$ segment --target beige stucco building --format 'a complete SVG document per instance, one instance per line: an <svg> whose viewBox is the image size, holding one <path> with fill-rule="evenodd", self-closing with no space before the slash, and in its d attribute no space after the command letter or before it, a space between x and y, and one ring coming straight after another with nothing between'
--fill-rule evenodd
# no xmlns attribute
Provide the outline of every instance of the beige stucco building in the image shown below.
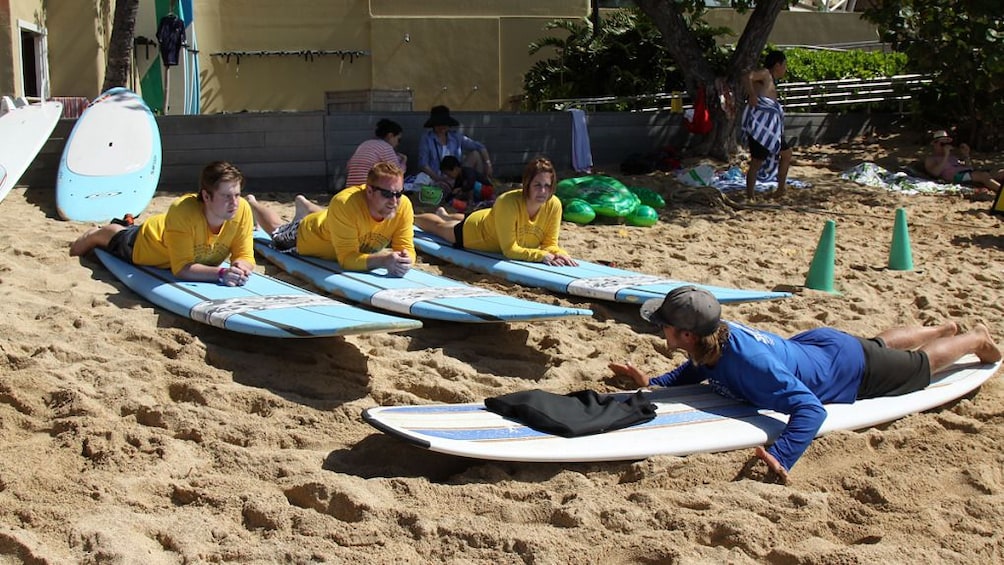
<svg viewBox="0 0 1004 565"><path fill-rule="evenodd" d="M327 109L331 100L353 100L366 92L382 95L384 100L408 104L417 111L442 103L456 110L491 111L511 109L511 99L522 93L522 76L535 60L528 53L528 44L544 36L546 23L557 18L588 18L590 0L187 0L194 15L193 29L199 53L190 53L189 81L182 66L170 68L167 78L167 113L184 113L184 91L197 92L199 113L254 111L311 111ZM0 94L96 97L102 85L115 0L0 0ZM876 38L875 30L854 14L784 13L776 24L772 42L790 44L815 44ZM140 91L165 88L156 45L137 44L134 77L128 86ZM178 0L141 0L136 37L155 39L159 18ZM715 15L716 24L743 25L744 19L723 13ZM156 81L145 80L146 67L154 69Z"/></svg>

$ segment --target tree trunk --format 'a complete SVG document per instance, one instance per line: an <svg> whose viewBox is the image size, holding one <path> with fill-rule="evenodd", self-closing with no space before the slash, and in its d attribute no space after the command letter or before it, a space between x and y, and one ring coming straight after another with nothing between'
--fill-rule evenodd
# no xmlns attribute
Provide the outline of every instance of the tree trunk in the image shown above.
<svg viewBox="0 0 1004 565"><path fill-rule="evenodd" d="M104 82L102 92L117 86L126 86L130 73L139 0L116 0L115 7L113 25L107 57Z"/></svg>
<svg viewBox="0 0 1004 565"><path fill-rule="evenodd" d="M683 10L686 4L673 0L635 0L638 7L651 18L661 32L667 49L683 73L688 92L693 100L696 96L699 86L704 84L707 98L706 102L713 124L713 129L698 146L698 152L726 162L737 147L737 127L745 101L745 89L744 80L747 73L754 68L780 11L789 4L787 0L761 0L757 2L748 22L737 44L724 77L718 77L690 29Z"/></svg>

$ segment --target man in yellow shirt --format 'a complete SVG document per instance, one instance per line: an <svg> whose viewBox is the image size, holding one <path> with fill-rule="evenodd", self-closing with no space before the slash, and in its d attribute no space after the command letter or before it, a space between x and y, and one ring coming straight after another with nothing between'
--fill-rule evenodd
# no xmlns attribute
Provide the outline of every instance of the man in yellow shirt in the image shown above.
<svg viewBox="0 0 1004 565"><path fill-rule="evenodd" d="M70 256L83 256L98 246L133 264L170 269L178 279L193 281L215 281L226 286L239 286L245 284L255 267L253 248L253 216L250 206L240 197L244 182L243 174L232 164L220 160L206 166L201 173L199 194L188 194L175 200L166 213L156 214L139 225L125 225L114 223L87 231L71 244ZM230 267L218 266L229 257Z"/></svg>
<svg viewBox="0 0 1004 565"><path fill-rule="evenodd" d="M414 212L411 202L403 193L403 172L397 164L389 162L378 162L369 171L366 184L346 188L331 198L328 208L323 208L309 201L301 195L297 195L295 215L292 221L284 222L277 213L261 204L252 196L247 197L261 228L271 235L274 247L281 251L294 250L301 255L337 261L343 269L360 272L384 267L391 276L404 276L416 259L413 237Z"/></svg>
<svg viewBox="0 0 1004 565"><path fill-rule="evenodd" d="M420 214L414 219L419 227L452 243L458 248L501 253L508 259L538 262L556 266L574 266L578 263L557 244L562 214L562 205L555 195L556 173L549 159L539 158L527 164L522 175L522 189L509 191L501 195L490 209L477 210L465 218L462 214L449 214L441 207L434 213Z"/></svg>

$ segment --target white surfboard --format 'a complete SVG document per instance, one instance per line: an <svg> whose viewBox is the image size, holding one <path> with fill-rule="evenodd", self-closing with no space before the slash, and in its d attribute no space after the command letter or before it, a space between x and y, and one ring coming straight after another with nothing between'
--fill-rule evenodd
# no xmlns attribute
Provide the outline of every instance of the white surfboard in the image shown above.
<svg viewBox="0 0 1004 565"><path fill-rule="evenodd" d="M28 168L50 136L62 113L63 104L52 100L30 105L24 98L15 99L5 96L0 99L0 202L6 197Z"/></svg>
<svg viewBox="0 0 1004 565"><path fill-rule="evenodd" d="M658 455L682 455L749 448L770 443L781 433L787 421L787 416L722 397L703 384L658 389L645 394L658 408L656 418L646 423L604 434L567 438L540 432L486 410L483 403L384 407L369 408L363 412L363 419L378 429L420 447L443 453L481 459L532 462L573 462L635 460ZM980 364L976 356L967 356L949 369L938 374L927 388L906 395L863 400L850 404L829 404L825 406L828 415L818 435L837 430L863 429L936 407L961 397L974 390L997 372L1002 363Z"/></svg>
<svg viewBox="0 0 1004 565"><path fill-rule="evenodd" d="M56 186L56 202L59 215L64 219L78 221L103 222L129 214L139 216L149 203L155 192L160 178L162 151L160 132L151 110L138 95L124 88L117 87L109 90L93 101L79 118L69 136L60 161Z"/></svg>

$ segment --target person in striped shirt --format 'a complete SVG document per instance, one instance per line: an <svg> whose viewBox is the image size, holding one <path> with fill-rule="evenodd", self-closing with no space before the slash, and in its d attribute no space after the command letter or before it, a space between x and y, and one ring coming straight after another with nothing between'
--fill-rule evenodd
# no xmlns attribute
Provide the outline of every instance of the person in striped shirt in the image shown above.
<svg viewBox="0 0 1004 565"><path fill-rule="evenodd" d="M402 153L396 151L403 134L403 129L401 125L391 119L382 119L377 122L375 133L375 138L364 141L357 148L348 161L346 187L350 187L365 184L367 180L367 175L374 165L379 162L387 162L396 163L404 171L407 167L407 156Z"/></svg>

